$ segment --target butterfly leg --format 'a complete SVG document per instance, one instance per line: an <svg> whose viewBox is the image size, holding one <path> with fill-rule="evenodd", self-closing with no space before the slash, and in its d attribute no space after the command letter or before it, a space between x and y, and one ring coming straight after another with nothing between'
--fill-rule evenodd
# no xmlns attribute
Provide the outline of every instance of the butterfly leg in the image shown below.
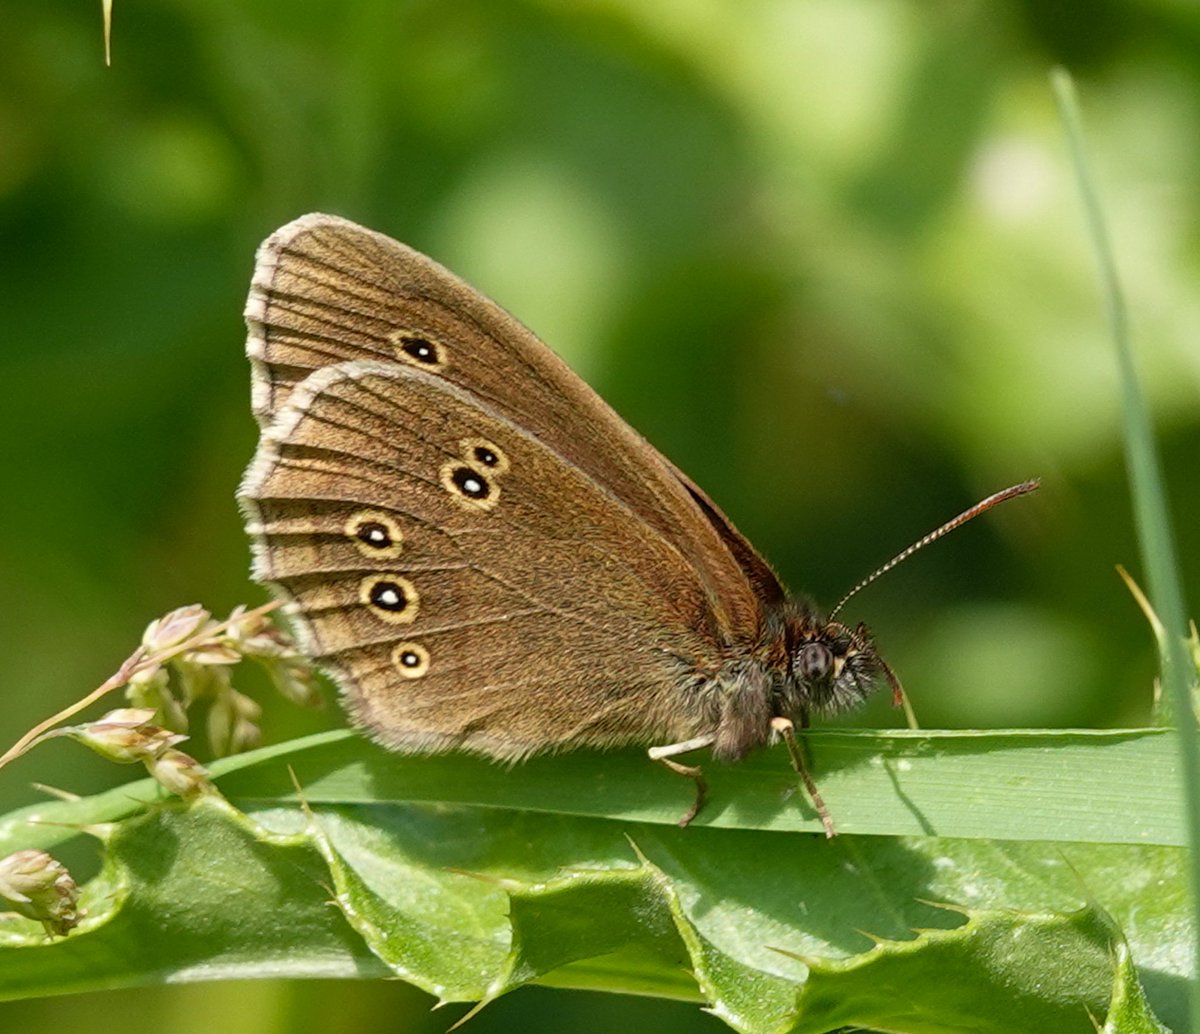
<svg viewBox="0 0 1200 1034"><path fill-rule="evenodd" d="M791 719L777 715L771 721L772 729L782 736L787 746L792 766L803 782L807 793L820 819L827 838L833 838L836 834L830 813L808 769L803 750L795 735L795 726ZM806 712L801 717L801 727L806 728L808 724Z"/></svg>
<svg viewBox="0 0 1200 1034"><path fill-rule="evenodd" d="M700 810L707 796L707 783L699 766L691 766L672 760L672 756L711 746L715 739L715 734L707 734L689 740L650 748L648 752L650 758L678 774L692 780L696 787L696 795L693 805L677 823L684 828L693 820Z"/></svg>

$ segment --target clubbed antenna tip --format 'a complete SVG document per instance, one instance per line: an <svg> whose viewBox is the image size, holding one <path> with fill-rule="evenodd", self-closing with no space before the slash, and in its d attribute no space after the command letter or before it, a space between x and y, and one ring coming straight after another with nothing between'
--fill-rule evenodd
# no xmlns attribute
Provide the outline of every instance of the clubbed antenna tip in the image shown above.
<svg viewBox="0 0 1200 1034"><path fill-rule="evenodd" d="M843 596L829 613L829 621L835 617L850 599L881 576L918 551L989 509L1000 503L1035 490L1040 486L1040 479L1033 479L1007 488L984 499L945 523L905 549L861 581Z"/></svg>

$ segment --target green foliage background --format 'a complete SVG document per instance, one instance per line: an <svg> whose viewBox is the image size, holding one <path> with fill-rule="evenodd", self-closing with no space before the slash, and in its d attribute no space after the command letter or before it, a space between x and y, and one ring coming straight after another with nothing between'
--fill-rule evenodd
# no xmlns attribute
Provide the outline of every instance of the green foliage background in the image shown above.
<svg viewBox="0 0 1200 1034"><path fill-rule="evenodd" d="M634 424L713 495L793 585L827 604L876 564L970 502L1003 484L1040 474L1043 491L960 532L863 594L849 616L869 621L929 727L1126 725L1146 722L1155 662L1150 635L1112 568L1137 562L1123 472L1115 381L1101 305L1046 73L1056 61L1076 72L1129 300L1143 373L1162 437L1188 586L1200 576L1196 450L1200 416L1200 13L1180 0L1123 3L641 2L292 3L275 0L116 1L113 68L103 68L98 6L73 0L0 0L0 675L3 741L104 679L156 614L195 599L219 611L264 597L246 578L247 550L231 496L254 444L240 314L256 244L280 223L311 209L344 214L426 250L508 307L552 344ZM0 1025L13 1029L214 1029L244 1032L378 1028L442 1031L453 1018L401 984L206 985L0 1006ZM720 1029L687 1005L525 989L471 1021L474 1031L645 1028ZM56 742L3 774L2 809L30 800L33 780L85 793L126 776ZM321 716L270 710L267 734L280 739L342 720L332 707ZM890 725L898 719L878 700L853 722Z"/></svg>

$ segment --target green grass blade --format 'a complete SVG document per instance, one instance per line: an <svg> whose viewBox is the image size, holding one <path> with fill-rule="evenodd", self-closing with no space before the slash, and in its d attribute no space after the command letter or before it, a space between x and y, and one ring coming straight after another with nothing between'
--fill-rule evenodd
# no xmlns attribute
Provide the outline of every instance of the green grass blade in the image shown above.
<svg viewBox="0 0 1200 1034"><path fill-rule="evenodd" d="M1175 745L1168 729L1138 730L1000 730L984 732L827 730L808 733L814 774L839 829L846 835L908 835L1025 841L1183 846L1188 833L1177 803L1181 792ZM576 752L507 768L460 754L408 758L388 752L349 732L324 733L216 762L210 768L222 793L240 807L268 807L296 801L293 773L305 800L314 805L363 806L398 803L462 806L673 826L691 801L691 784L651 763L642 752ZM752 755L736 765L705 764L712 797L692 826L779 832L818 832L821 825L801 793L782 746ZM162 795L148 778L90 798L31 806L0 819L0 855L25 847L51 848L86 826L124 818Z"/></svg>
<svg viewBox="0 0 1200 1034"><path fill-rule="evenodd" d="M1164 693L1178 728L1189 844L1191 848L1191 882L1194 907L1200 903L1200 753L1195 734L1196 720L1191 705L1191 668L1186 646L1186 606L1178 575L1179 566L1169 519L1152 422L1141 390L1131 346L1128 319L1115 262L1098 193L1088 163L1081 119L1072 79L1066 71L1058 68L1053 75L1054 90L1067 136L1109 316L1121 385L1125 432L1125 447L1138 535L1151 601L1166 631L1161 647ZM1192 1028L1200 1031L1200 982L1192 978Z"/></svg>

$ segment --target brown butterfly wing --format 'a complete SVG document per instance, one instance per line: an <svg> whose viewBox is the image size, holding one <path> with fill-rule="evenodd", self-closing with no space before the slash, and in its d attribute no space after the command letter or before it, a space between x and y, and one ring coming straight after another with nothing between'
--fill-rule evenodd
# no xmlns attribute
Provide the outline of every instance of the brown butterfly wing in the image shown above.
<svg viewBox="0 0 1200 1034"><path fill-rule="evenodd" d="M299 383L313 371L347 360L378 360L423 370L456 385L533 436L621 500L652 531L670 542L696 568L723 636L730 644L754 642L761 631L764 604L781 600L784 594L769 567L707 497L663 458L533 334L509 314L433 261L396 241L336 217L316 214L302 217L273 234L261 248L246 312L251 331L247 347L255 368L254 408L260 423L267 427Z"/></svg>
<svg viewBox="0 0 1200 1034"><path fill-rule="evenodd" d="M387 744L403 749L442 749L458 745L501 758L518 758L538 750L682 740L713 728L717 703L687 698L723 661L723 631L709 603L708 588L688 557L605 486L492 407L431 372L397 364L358 361L323 369L296 386L265 432L240 494L255 545L255 574L290 599L309 652L335 675L357 720Z"/></svg>

